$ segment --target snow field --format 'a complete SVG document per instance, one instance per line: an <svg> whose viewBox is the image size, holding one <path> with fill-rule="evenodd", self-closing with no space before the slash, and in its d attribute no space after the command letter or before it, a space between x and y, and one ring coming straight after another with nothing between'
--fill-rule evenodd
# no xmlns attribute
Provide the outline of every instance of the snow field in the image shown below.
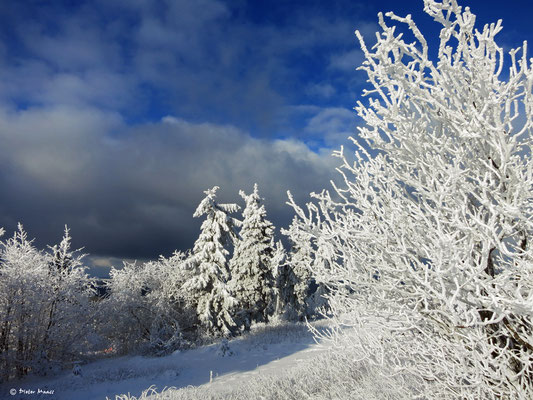
<svg viewBox="0 0 533 400"><path fill-rule="evenodd" d="M390 378L380 375L379 371L341 359L328 352L313 355L309 353L300 353L295 357L287 357L271 368L278 368L276 373L267 366L258 368L255 374L238 374L233 377L236 381L233 385L229 379L216 380L211 384L207 384L197 387L187 387L179 389L167 389L159 393L151 389L147 390L139 397L125 395L117 396L115 400L194 400L199 399L218 400L258 399L287 400L304 399L373 400L384 400L409 399L410 397L399 393L395 384ZM310 356L307 358L298 358L306 355Z"/></svg>
<svg viewBox="0 0 533 400"><path fill-rule="evenodd" d="M235 352L228 360L232 364L225 367L231 371L224 370L224 365L215 363L210 365L223 370L213 370L214 381L197 386L183 386L179 388L167 388L159 392L155 386L146 390L138 397L128 394L116 396L114 400L196 400L277 399L281 400L298 399L337 399L392 400L409 398L409 394L399 389L399 385L405 386L405 382L383 375L379 369L369 367L366 363L359 361L350 353L331 352L331 343L325 342L315 343L310 335L302 335L301 326L292 324L277 330L264 325L247 337L230 342L230 348ZM313 325L322 332L325 326L323 321ZM254 362L262 360L255 368ZM211 352L208 347L202 351Z"/></svg>
<svg viewBox="0 0 533 400"><path fill-rule="evenodd" d="M249 333L226 342L220 341L187 351L177 351L165 357L126 356L104 359L81 366L81 375L76 376L69 369L52 378L40 378L30 376L23 380L10 382L0 386L0 399L6 397L15 400L27 400L39 398L54 400L78 400L142 398L148 395L150 386L161 392L165 387L186 388L192 386L196 387L183 390L184 395L197 392L215 393L224 396L232 396L234 391L246 390L248 383L258 380L283 378L289 369L310 364L317 355L326 353L327 344L316 343L312 334L304 323L273 322L269 324L255 324ZM42 395L18 393L15 397L8 394L11 388L27 390L54 390L54 395ZM326 329L326 321L318 321L311 324L319 330ZM167 396L175 392L182 396L181 391L167 390L161 396Z"/></svg>

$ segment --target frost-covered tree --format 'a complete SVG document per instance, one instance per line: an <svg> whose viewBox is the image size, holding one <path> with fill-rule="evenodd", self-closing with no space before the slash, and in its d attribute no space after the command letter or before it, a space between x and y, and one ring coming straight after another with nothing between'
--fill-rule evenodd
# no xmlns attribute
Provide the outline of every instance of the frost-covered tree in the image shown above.
<svg viewBox="0 0 533 400"><path fill-rule="evenodd" d="M255 184L253 194L247 195L241 190L240 195L246 203L243 213L243 219L240 232L240 239L236 241L234 252L230 264L230 269L232 276L230 287L235 297L239 302L239 316L240 322L247 330L252 322L266 322L274 307L274 280L271 260L274 252L272 246L274 227L272 223L266 219L266 211L258 192L257 184Z"/></svg>
<svg viewBox="0 0 533 400"><path fill-rule="evenodd" d="M186 345L188 341L194 339L193 327L196 322L192 307L183 289L184 282L190 276L186 253L176 252L169 258L161 256L159 260L142 264L125 262L123 268L117 269L113 268L110 273L111 278L109 283L110 297L100 306L105 311L108 321L101 331L111 342L111 346L118 352L123 353L133 350L148 351L153 354L166 354Z"/></svg>
<svg viewBox="0 0 533 400"><path fill-rule="evenodd" d="M306 302L307 304L307 313L309 317L320 317L328 313L329 309L327 298L328 296L328 288L326 282L319 281L312 275L309 287L309 294ZM312 257L311 270L315 271L319 269L325 271L329 269L329 252L324 249L323 247L317 246L317 248L313 253Z"/></svg>
<svg viewBox="0 0 533 400"><path fill-rule="evenodd" d="M228 260L231 246L237 235L234 228L240 223L229 214L239 210L239 206L235 204L217 204L216 199L217 186L205 191L206 196L201 202L193 215L195 217L206 217L201 226L201 233L194 245L191 258L192 277L186 282L184 286L196 307L198 317L205 332L216 335L232 335L237 331L238 327L234 319L236 308L238 303L227 285L231 278Z"/></svg>
<svg viewBox="0 0 533 400"><path fill-rule="evenodd" d="M275 245L275 250L271 262L274 271L276 302L275 303L275 314L286 320L291 320L298 319L298 315L295 311L295 305L297 302L295 295L294 288L298 282L289 262L288 254L280 240Z"/></svg>
<svg viewBox="0 0 533 400"><path fill-rule="evenodd" d="M51 289L48 295L48 308L46 318L46 323L42 330L44 338L45 355L47 359L60 359L65 357L68 351L62 343L54 343L59 339L68 342L72 341L79 344L70 350L73 358L77 357L76 350L88 348L89 344L84 344L85 340L90 340L88 336L92 331L90 316L92 312L88 299L94 294L94 290L90 287L90 281L85 271L86 267L82 264L85 254L80 253L81 249L71 250L71 241L70 230L65 226L64 235L59 245L49 246L49 251L46 255L48 267L48 284Z"/></svg>
<svg viewBox="0 0 533 400"><path fill-rule="evenodd" d="M2 365L2 380L7 380L15 376L19 377L25 374L30 370L32 361L39 355L29 349L38 340L36 327L41 325L41 316L46 315L46 305L40 300L45 294L41 283L47 281L48 267L45 259L41 253L33 247L21 225L19 223L19 229L14 236L3 243L0 266L0 315L2 326L0 334L0 354Z"/></svg>
<svg viewBox="0 0 533 400"><path fill-rule="evenodd" d="M124 262L122 268L111 268L110 279L107 283L109 291L109 297L100 304L103 314L103 320L101 324L101 333L110 341L109 345L116 353L123 354L142 348L143 344L149 343L151 335L150 329L153 321L151 298L146 297L148 290L146 272L143 264Z"/></svg>
<svg viewBox="0 0 533 400"><path fill-rule="evenodd" d="M327 191L314 195L316 202L308 205L309 214L293 203L299 217L298 229L312 236L315 247L322 247L329 258L327 267L318 267L315 274L333 288L331 298L335 314L364 331L366 340L358 340L360 351L395 364L395 368L419 377L421 398L504 399L533 398L533 250L532 242L533 168L531 157L533 114L533 70L525 46L510 51L508 69L504 70L504 52L494 40L502 28L501 21L475 30L475 17L467 7L461 8L455 0L424 0L425 11L442 27L437 51L433 52L410 16L401 17L389 12L385 16L401 25L391 27L379 13L379 23L383 31L377 35L377 42L370 50L357 32L366 60L362 66L373 89L365 92L369 102L358 101L356 111L365 123L353 141L358 148L354 164L344 158L342 150L337 154L345 161L340 169L345 184L335 189L340 199L333 198ZM382 316L382 329L369 332L365 328Z"/></svg>
<svg viewBox="0 0 533 400"><path fill-rule="evenodd" d="M310 286L312 281L311 268L313 261L313 250L311 246L311 236L298 228L298 219L295 217L288 230L282 229L283 234L288 236L291 244L286 263L281 268L281 274L279 284L281 285L280 290L283 295L286 317L290 319L297 319L302 320L308 316L308 298L310 294Z"/></svg>
<svg viewBox="0 0 533 400"><path fill-rule="evenodd" d="M275 303L274 310L274 315L279 315L283 314L284 305L286 296L282 289L286 280L284 276L285 274L285 267L287 258L287 254L281 241L275 243L273 238L271 246L274 250L271 260L271 266L273 271Z"/></svg>
<svg viewBox="0 0 533 400"><path fill-rule="evenodd" d="M2 243L0 254L0 357L1 373L0 380L7 380L14 377L20 377L30 372L44 374L51 368L58 367L61 362L79 358L80 351L87 350L87 339L90 329L90 316L89 298L92 294L87 276L81 262L83 256L70 251L70 236L67 228L61 245L52 247L50 252L43 252L36 249L20 224L13 237Z"/></svg>

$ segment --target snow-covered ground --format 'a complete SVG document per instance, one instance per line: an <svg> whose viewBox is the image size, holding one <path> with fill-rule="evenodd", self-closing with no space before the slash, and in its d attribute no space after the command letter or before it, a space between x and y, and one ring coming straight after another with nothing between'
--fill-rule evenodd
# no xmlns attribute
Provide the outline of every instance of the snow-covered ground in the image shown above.
<svg viewBox="0 0 533 400"><path fill-rule="evenodd" d="M258 325L247 335L229 341L226 346L221 342L191 350L178 352L165 357L127 356L102 360L81 366L81 375L77 376L70 371L66 371L53 378L36 378L29 377L25 380L12 382L1 387L0 398L12 399L87 400L113 398L117 395L129 393L137 397L152 385L159 391L166 387L209 386L217 392L231 391L240 384L258 376L279 376L289 369L307 362L327 349L327 344L315 342L313 336L303 324L275 324L273 325ZM324 328L325 322L314 323L319 329ZM15 389L17 394L9 395L10 389Z"/></svg>

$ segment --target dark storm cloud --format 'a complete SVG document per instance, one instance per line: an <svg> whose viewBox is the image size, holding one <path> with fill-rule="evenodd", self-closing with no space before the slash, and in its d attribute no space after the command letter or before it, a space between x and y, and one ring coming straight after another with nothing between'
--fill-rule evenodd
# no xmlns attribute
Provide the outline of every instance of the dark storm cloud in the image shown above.
<svg viewBox="0 0 533 400"><path fill-rule="evenodd" d="M215 185L221 186L220 201L239 202L238 190L250 191L254 182L258 183L273 222L285 225L293 213L285 203L288 188L302 201L310 191L317 191L326 186L337 163L326 151L320 154L313 152L302 141L257 139L234 127L204 123L198 124L167 116L163 121L132 127L127 126L115 115L96 110L82 110L62 107L53 109L16 112L3 109L0 113L0 159L3 194L0 199L1 214L0 225L13 230L16 219L22 221L41 246L60 236L65 223L71 227L75 243L84 246L90 253L128 258L150 258L190 247L198 233L200 221L194 221L192 215L205 190Z"/></svg>
<svg viewBox="0 0 533 400"><path fill-rule="evenodd" d="M334 8L318 13L316 7L279 8L280 20L271 20L267 10L259 10L257 18L249 16L250 4L214 1L146 1L103 1L70 3L7 2L0 11L0 183L3 191L0 197L0 225L11 231L20 220L40 247L60 241L64 225L70 226L75 244L93 255L92 263L97 269L121 259L151 258L193 245L201 222L191 217L206 188L220 186L220 202L240 202L239 189L250 192L256 181L265 200L269 217L277 226L287 226L294 212L286 205L286 190L291 190L300 203L306 202L309 192L328 187L338 161L329 155L356 127L343 81L333 77L347 73L355 43L353 32L356 26L368 32L375 30L375 23L355 22Z"/></svg>

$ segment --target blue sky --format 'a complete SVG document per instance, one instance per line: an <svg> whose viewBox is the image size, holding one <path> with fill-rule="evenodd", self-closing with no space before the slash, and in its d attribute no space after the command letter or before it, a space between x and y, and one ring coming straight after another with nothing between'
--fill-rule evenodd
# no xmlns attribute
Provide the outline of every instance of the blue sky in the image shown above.
<svg viewBox="0 0 533 400"><path fill-rule="evenodd" d="M354 68L363 61L353 30L358 29L371 42L377 27L377 11L394 11L400 15L411 13L423 32L431 36L429 43L435 45L439 28L423 13L423 1L291 1L145 0L41 1L5 0L0 4L0 222L10 233L20 220L40 247L60 241L63 225L70 225L76 246L84 246L95 266L118 265L121 258L145 259L191 247L201 224L191 217L206 188L219 185L221 201L239 202L238 189L250 192L257 181L271 218L277 226L288 226L293 212L285 205L287 189L302 203L309 193L328 186L338 161L330 157L331 151L338 148L355 130L358 121L352 109L365 83L365 75ZM473 0L460 3L471 7L481 24L504 19L500 43L506 50L520 45L525 38L533 44L529 1L504 2Z"/></svg>

